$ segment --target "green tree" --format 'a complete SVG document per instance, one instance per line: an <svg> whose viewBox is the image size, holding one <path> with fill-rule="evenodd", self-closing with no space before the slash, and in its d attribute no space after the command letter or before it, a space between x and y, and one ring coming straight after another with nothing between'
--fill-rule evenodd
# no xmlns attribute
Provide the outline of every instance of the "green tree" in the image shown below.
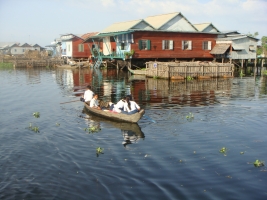
<svg viewBox="0 0 267 200"><path fill-rule="evenodd" d="M257 32L256 32L253 34L251 34L250 31L247 35L252 37L256 37L260 34Z"/></svg>

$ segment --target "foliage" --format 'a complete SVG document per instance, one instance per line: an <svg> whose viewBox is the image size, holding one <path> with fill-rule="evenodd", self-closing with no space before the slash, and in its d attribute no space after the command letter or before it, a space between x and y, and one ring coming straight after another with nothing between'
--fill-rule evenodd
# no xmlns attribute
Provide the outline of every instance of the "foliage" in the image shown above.
<svg viewBox="0 0 267 200"><path fill-rule="evenodd" d="M257 55L260 55L264 53L266 56L267 54L267 36L263 36L261 39L261 47L258 47L257 50Z"/></svg>
<svg viewBox="0 0 267 200"><path fill-rule="evenodd" d="M0 63L0 68L8 68L13 67L13 63L7 63L3 62L5 63Z"/></svg>
<svg viewBox="0 0 267 200"><path fill-rule="evenodd" d="M240 73L240 77L246 76L245 75L241 69Z"/></svg>
<svg viewBox="0 0 267 200"><path fill-rule="evenodd" d="M264 166L264 162L259 160L257 160L253 163L255 167L259 167Z"/></svg>
<svg viewBox="0 0 267 200"><path fill-rule="evenodd" d="M247 35L247 36L256 37L260 34L257 32L256 32L253 34L250 33L250 31Z"/></svg>
<svg viewBox="0 0 267 200"><path fill-rule="evenodd" d="M35 126L32 126L32 123L30 123L28 129L37 133L38 131L39 133L39 127Z"/></svg>
<svg viewBox="0 0 267 200"><path fill-rule="evenodd" d="M194 116L190 111L189 113L186 117L186 119L193 119L194 117Z"/></svg>
<svg viewBox="0 0 267 200"><path fill-rule="evenodd" d="M267 70L264 70L263 72L264 73L262 74L267 76Z"/></svg>
<svg viewBox="0 0 267 200"><path fill-rule="evenodd" d="M125 51L124 54L125 56L129 56L130 57L131 55L132 57L135 51L133 49L130 51Z"/></svg>
<svg viewBox="0 0 267 200"><path fill-rule="evenodd" d="M220 150L220 153L226 153L227 152L227 148L226 147L222 147Z"/></svg>
<svg viewBox="0 0 267 200"><path fill-rule="evenodd" d="M35 118L39 118L40 117L40 113L38 112L34 112L33 115Z"/></svg>
<svg viewBox="0 0 267 200"><path fill-rule="evenodd" d="M185 78L189 81L195 79L193 77L189 76L188 76Z"/></svg>
<svg viewBox="0 0 267 200"><path fill-rule="evenodd" d="M88 131L86 132L91 133L98 132L102 129L96 126L91 126L93 127L85 128L84 127L84 131Z"/></svg>
<svg viewBox="0 0 267 200"><path fill-rule="evenodd" d="M159 76L153 76L153 79L159 79Z"/></svg>
<svg viewBox="0 0 267 200"><path fill-rule="evenodd" d="M56 123L56 126L60 126L60 123Z"/></svg>
<svg viewBox="0 0 267 200"><path fill-rule="evenodd" d="M99 154L105 154L103 153L104 149L100 147L99 147L97 148L96 149L96 154L98 158Z"/></svg>

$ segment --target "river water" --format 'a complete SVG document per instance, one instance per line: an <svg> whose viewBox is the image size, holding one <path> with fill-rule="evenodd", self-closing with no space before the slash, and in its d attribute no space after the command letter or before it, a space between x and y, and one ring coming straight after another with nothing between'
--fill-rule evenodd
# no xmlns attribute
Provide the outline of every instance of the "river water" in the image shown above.
<svg viewBox="0 0 267 200"><path fill-rule="evenodd" d="M203 199L207 200L222 199L248 199L267 200L267 166L256 167L252 164L257 160L267 162L266 148L267 144L267 77L238 77L230 79L220 79L183 81L175 82L138 76L130 76L127 72L117 71L113 69L95 70L90 69L78 70L71 70L39 68L27 69L0 69L0 199L43 199L47 200L86 199L109 199L113 200L136 199ZM88 84L92 85L94 90L102 99L116 102L126 94L132 94L136 102L147 111L145 115L137 124L121 124L95 117L83 111L83 105L78 99ZM91 127L99 127L98 131L91 133L87 130ZM102 148L102 153L96 154L97 147ZM32 115L37 112L41 115L38 119ZM219 152L224 147L226 152Z"/></svg>

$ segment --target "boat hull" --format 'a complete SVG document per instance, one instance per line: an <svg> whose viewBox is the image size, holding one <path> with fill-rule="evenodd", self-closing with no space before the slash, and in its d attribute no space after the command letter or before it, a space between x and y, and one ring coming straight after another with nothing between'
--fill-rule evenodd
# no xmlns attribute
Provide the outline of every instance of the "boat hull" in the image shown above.
<svg viewBox="0 0 267 200"><path fill-rule="evenodd" d="M84 103L84 105L86 109L88 112L100 117L101 117L115 121L123 122L136 123L139 121L144 114L145 113L144 109L142 109L137 113L130 115L118 113L111 111L106 111L100 110L93 108L91 108L88 104Z"/></svg>

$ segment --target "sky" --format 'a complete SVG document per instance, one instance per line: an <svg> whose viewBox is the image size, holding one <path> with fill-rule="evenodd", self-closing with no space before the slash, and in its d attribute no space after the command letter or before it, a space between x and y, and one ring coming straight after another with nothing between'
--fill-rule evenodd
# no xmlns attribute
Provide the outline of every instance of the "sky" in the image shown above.
<svg viewBox="0 0 267 200"><path fill-rule="evenodd" d="M84 34L90 32L99 32L115 22L121 22L139 19L143 19L149 16L158 15L176 12L180 12L193 24L210 22L221 31L230 31L235 30L245 34L259 32L259 39L263 36L267 36L267 0L0 0L0 42L17 42L21 44L27 43L32 44L38 44L42 46L49 45L55 38L59 38L61 34L71 33L76 34Z"/></svg>

